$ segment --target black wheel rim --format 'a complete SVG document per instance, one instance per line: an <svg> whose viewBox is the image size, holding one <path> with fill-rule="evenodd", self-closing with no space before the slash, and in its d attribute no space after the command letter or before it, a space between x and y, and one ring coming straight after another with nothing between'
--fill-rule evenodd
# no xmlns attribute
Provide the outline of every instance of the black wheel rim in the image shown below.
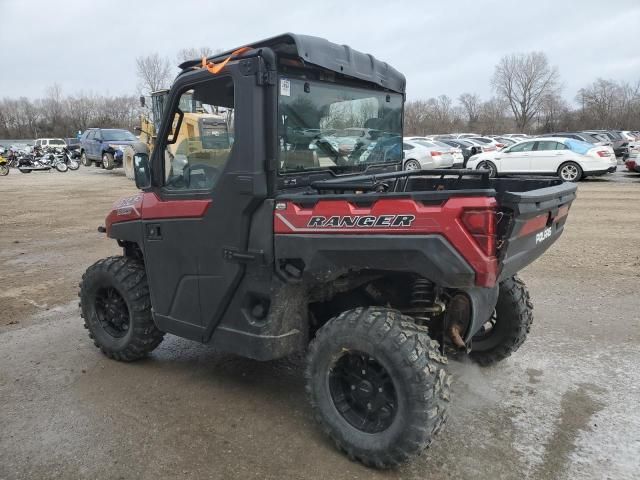
<svg viewBox="0 0 640 480"><path fill-rule="evenodd" d="M389 374L381 364L367 354L355 350L344 354L335 362L329 374L329 388L332 399L337 410L346 421L358 430L368 433L378 433L384 431L393 423L398 405L396 390Z"/></svg>
<svg viewBox="0 0 640 480"><path fill-rule="evenodd" d="M485 322L477 333L473 337L472 341L479 341L484 340L490 337L493 332L495 331L495 327L497 322L497 314L495 309L491 317Z"/></svg>
<svg viewBox="0 0 640 480"><path fill-rule="evenodd" d="M116 289L112 287L100 288L96 294L95 301L95 309L98 320L103 329L110 335L115 338L121 338L125 336L129 330L130 326L130 322L128 308L124 299Z"/></svg>

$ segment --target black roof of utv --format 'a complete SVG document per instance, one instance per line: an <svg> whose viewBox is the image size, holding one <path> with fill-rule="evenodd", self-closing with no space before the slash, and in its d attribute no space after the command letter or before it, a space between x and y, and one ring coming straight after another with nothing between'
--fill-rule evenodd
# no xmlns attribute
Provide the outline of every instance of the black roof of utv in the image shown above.
<svg viewBox="0 0 640 480"><path fill-rule="evenodd" d="M404 93L406 81L404 75L399 72L385 62L379 61L371 55L354 50L346 45L339 45L322 38L312 36L288 33L245 45L244 46L256 49L270 47L279 57L298 58L304 62L314 65L361 80L366 81L396 92ZM179 67L184 69L196 66L200 63L201 59L183 62ZM207 58L213 61L227 56L237 49L233 49Z"/></svg>

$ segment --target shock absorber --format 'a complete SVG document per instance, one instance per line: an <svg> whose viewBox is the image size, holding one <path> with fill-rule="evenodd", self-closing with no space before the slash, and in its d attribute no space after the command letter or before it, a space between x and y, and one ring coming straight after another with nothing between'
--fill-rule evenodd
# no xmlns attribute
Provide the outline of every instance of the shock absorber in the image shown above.
<svg viewBox="0 0 640 480"><path fill-rule="evenodd" d="M412 292L410 301L411 309L411 314L418 323L427 323L433 315L437 315L443 313L445 309L445 305L439 300L435 285L430 281L421 277L415 280L412 287Z"/></svg>

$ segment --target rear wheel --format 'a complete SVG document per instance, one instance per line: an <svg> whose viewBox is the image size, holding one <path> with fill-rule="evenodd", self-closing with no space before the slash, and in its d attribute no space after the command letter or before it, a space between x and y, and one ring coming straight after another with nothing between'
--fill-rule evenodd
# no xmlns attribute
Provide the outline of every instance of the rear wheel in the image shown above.
<svg viewBox="0 0 640 480"><path fill-rule="evenodd" d="M480 169L489 170L489 178L493 178L497 177L497 170L496 165L489 161L483 161L478 164L477 169L482 170Z"/></svg>
<svg viewBox="0 0 640 480"><path fill-rule="evenodd" d="M577 163L573 162L568 162L561 165L558 170L558 176L563 180L569 182L576 182L580 180L583 176L583 172L581 168Z"/></svg>
<svg viewBox="0 0 640 480"><path fill-rule="evenodd" d="M472 350L469 356L480 365L487 366L498 362L508 357L523 344L530 330L533 320L533 306L525 283L519 277L515 276L501 282L499 289L499 295L494 313L472 340Z"/></svg>
<svg viewBox="0 0 640 480"><path fill-rule="evenodd" d="M449 397L450 380L445 370L446 358L440 354L438 342L431 340L425 328L416 326L411 318L386 308L372 307L347 311L332 319L319 330L309 349L306 368L307 390L315 417L324 430L351 459L360 461L366 465L381 468L399 465L419 453L428 446L445 421Z"/></svg>
<svg viewBox="0 0 640 480"><path fill-rule="evenodd" d="M113 155L109 153L104 153L102 157L102 167L108 170L112 170L115 166L115 161Z"/></svg>
<svg viewBox="0 0 640 480"><path fill-rule="evenodd" d="M404 170L409 171L414 171L422 169L420 164L417 160L411 159L405 162Z"/></svg>
<svg viewBox="0 0 640 480"><path fill-rule="evenodd" d="M116 256L100 260L87 269L80 284L80 304L85 324L94 343L106 356L121 361L132 361L142 358L157 347L163 339L164 333L157 329L152 319L149 291L144 266L140 261L127 257Z"/></svg>
<svg viewBox="0 0 640 480"><path fill-rule="evenodd" d="M9 174L9 168L6 164L2 164L1 166L0 164L0 176L5 176Z"/></svg>

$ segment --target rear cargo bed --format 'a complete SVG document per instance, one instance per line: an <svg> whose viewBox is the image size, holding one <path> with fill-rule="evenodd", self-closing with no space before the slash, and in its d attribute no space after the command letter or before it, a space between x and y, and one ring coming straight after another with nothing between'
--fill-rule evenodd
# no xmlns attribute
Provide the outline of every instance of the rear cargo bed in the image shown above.
<svg viewBox="0 0 640 480"><path fill-rule="evenodd" d="M497 202L497 242L498 272L500 280L510 277L540 256L562 233L570 205L576 197L577 185L552 177L519 177L489 178L486 171L454 170L385 173L377 175L364 175L313 182L312 186L321 193L321 199L340 198L359 202L374 202L376 198L395 198L408 196L421 203L439 203L455 197L494 197ZM293 195L301 200L305 195ZM378 196L376 190L382 190Z"/></svg>

